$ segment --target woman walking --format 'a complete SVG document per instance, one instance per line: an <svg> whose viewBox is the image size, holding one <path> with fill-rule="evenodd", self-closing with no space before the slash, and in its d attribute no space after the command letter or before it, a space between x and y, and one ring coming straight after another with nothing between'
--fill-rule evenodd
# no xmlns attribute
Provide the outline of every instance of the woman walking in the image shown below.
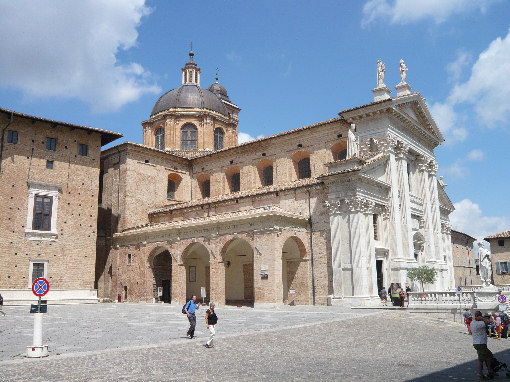
<svg viewBox="0 0 510 382"><path fill-rule="evenodd" d="M209 308L206 312L205 317L207 329L209 329L210 333L210 338L207 342L205 346L207 347L205 348L210 348L214 347L213 342L215 334L215 326L217 322L217 316L214 309L215 309L215 305L212 301Z"/></svg>

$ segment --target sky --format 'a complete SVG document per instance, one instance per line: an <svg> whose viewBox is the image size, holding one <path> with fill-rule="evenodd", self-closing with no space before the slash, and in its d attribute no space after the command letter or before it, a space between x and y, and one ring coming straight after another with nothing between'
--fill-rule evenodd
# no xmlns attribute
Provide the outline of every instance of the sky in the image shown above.
<svg viewBox="0 0 510 382"><path fill-rule="evenodd" d="M195 61L201 69L201 86L208 88L213 82L218 71L219 82L226 87L231 101L241 108L239 127L240 142L266 136L337 117L339 111L373 102L372 89L376 87L376 63L380 58L386 65L385 83L391 90L400 81L398 63L403 58L408 68L407 82L424 97L445 140L436 150L439 176L443 176L447 191L456 209L450 216L453 228L479 239L510 229L509 171L510 153L507 143L510 137L510 2L503 0L330 0L186 1L124 0L12 1L0 0L0 107L40 117L119 132L125 136L107 147L127 141L142 143L142 121L147 120L156 101L164 93L181 85L181 69L187 61L192 41Z"/></svg>

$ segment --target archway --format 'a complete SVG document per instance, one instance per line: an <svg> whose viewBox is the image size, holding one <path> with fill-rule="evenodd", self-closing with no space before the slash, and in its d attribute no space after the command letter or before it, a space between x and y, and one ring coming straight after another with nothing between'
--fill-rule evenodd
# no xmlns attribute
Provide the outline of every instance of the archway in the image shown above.
<svg viewBox="0 0 510 382"><path fill-rule="evenodd" d="M186 271L186 300L188 300L194 295L196 295L198 301L202 301L209 302L210 296L210 257L208 249L203 245L199 243L192 243L184 252L183 257L183 261ZM205 288L205 296L202 295L202 288Z"/></svg>
<svg viewBox="0 0 510 382"><path fill-rule="evenodd" d="M222 251L225 269L225 304L247 304L252 305L254 302L254 263L253 250L249 243L242 239L234 239L226 243Z"/></svg>
<svg viewBox="0 0 510 382"><path fill-rule="evenodd" d="M306 253L303 243L298 237L290 237L285 242L282 249L282 274L283 296L283 302L292 305L302 303L308 303L305 298L308 294L308 289L307 274L305 264L303 261Z"/></svg>
<svg viewBox="0 0 510 382"><path fill-rule="evenodd" d="M171 303L172 257L167 249L159 248L153 253L152 259L149 259L149 264L153 275L152 282L152 297L157 301L162 301L167 303Z"/></svg>

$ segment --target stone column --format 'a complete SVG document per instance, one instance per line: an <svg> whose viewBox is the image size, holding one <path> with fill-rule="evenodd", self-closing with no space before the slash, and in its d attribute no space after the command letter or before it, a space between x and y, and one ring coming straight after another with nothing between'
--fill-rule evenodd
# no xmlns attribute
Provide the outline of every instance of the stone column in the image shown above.
<svg viewBox="0 0 510 382"><path fill-rule="evenodd" d="M212 237L210 243L210 301L214 302L218 305L225 305L225 268L223 260L220 253L221 248L218 241L220 237Z"/></svg>
<svg viewBox="0 0 510 382"><path fill-rule="evenodd" d="M431 204L432 229L434 237L434 249L435 259L440 262L444 262L443 255L441 236L441 228L440 215L439 204L436 175L438 166L434 160L431 160L428 165L429 177L430 200Z"/></svg>
<svg viewBox="0 0 510 382"><path fill-rule="evenodd" d="M397 168L398 180L398 191L400 208L401 222L402 246L403 256L401 257L408 259L413 259L413 248L412 231L410 226L411 222L410 195L409 182L407 168L407 160L406 156L409 149L408 145L400 141L398 141L394 149ZM397 220L395 224L399 224Z"/></svg>
<svg viewBox="0 0 510 382"><path fill-rule="evenodd" d="M342 256L341 245L343 241L342 239L341 208L341 201L326 201L325 204L329 211L331 248L332 254L333 291L333 297L341 298L344 297L343 284Z"/></svg>
<svg viewBox="0 0 510 382"><path fill-rule="evenodd" d="M177 263L176 266L172 266L172 277L171 300L175 301L179 304L185 304L187 296L186 295L186 268L184 263Z"/></svg>
<svg viewBox="0 0 510 382"><path fill-rule="evenodd" d="M402 219L400 203L399 186L399 172L395 158L395 154L390 152L389 165L390 163L389 178L389 182L391 186L390 197L390 226L389 224L390 237L389 244L390 254L392 262L395 260L400 261L404 260L404 248L402 242Z"/></svg>
<svg viewBox="0 0 510 382"><path fill-rule="evenodd" d="M434 253L435 247L434 240L432 214L432 210L429 179L428 168L428 160L422 156L418 156L418 166L419 174L418 178L419 182L419 188L421 192L420 196L423 200L423 217L425 241L424 246L424 254L426 262L435 262L436 260Z"/></svg>

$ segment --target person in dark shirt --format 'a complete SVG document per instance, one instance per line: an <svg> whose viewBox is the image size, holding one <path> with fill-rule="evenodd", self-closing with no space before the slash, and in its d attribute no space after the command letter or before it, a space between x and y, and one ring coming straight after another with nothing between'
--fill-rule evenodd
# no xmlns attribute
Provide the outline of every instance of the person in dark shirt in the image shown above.
<svg viewBox="0 0 510 382"><path fill-rule="evenodd" d="M1 294L0 295L0 313L2 313L4 317L7 314L4 312L3 311L3 298Z"/></svg>
<svg viewBox="0 0 510 382"><path fill-rule="evenodd" d="M215 309L215 305L212 301L209 308L206 312L205 317L207 329L209 329L210 333L210 338L207 342L205 346L207 347L205 348L210 348L214 347L213 342L215 334L215 328L217 321L217 316L214 309Z"/></svg>

